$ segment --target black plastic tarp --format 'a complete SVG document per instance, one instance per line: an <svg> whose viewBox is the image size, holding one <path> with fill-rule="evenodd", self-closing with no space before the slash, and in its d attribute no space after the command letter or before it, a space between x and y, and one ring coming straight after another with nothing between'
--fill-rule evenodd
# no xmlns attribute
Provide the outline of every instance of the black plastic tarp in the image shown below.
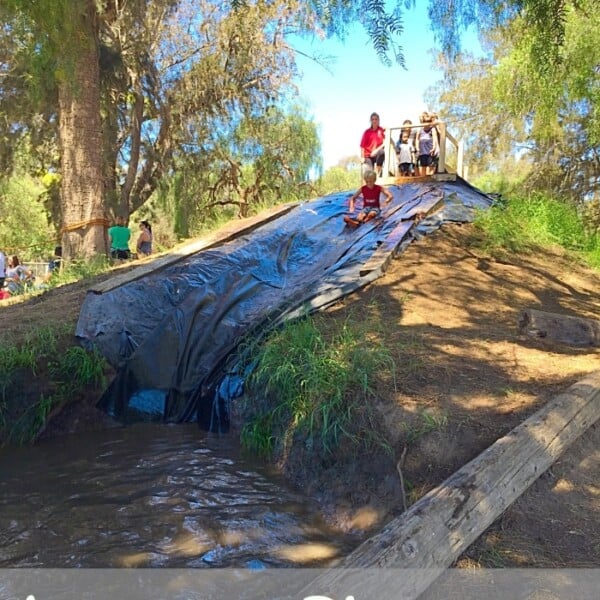
<svg viewBox="0 0 600 600"><path fill-rule="evenodd" d="M284 321L324 307L379 277L382 271L377 268L361 277L360 270L395 227L436 204L438 210L408 230L403 245L448 221L471 222L475 210L490 207L491 199L461 180L388 186L395 199L384 211L384 217L352 230L345 226L342 217L347 211L348 193L336 194L301 204L282 216L220 246L199 252L161 270L102 294L89 293L82 307L75 334L87 345L94 345L119 372L99 404L110 414L123 420L161 419L167 422L204 420L218 408L214 401L224 377L223 367L227 358L245 336L258 335Z"/></svg>

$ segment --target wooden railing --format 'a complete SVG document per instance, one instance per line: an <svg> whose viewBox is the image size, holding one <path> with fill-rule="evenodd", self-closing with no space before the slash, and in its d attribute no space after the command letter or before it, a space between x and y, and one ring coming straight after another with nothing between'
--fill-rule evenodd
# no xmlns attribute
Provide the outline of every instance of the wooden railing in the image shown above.
<svg viewBox="0 0 600 600"><path fill-rule="evenodd" d="M439 153L437 169L437 174L454 173L462 178L466 178L466 168L464 164L464 145L462 140L458 140L452 135L447 130L446 124L442 121L438 121L434 124L439 134ZM412 130L423 128L425 126L421 124L415 124L408 126L397 126L386 129L385 154L385 159L383 169L383 173L394 178L398 176L398 168L395 147L402 130L408 127ZM456 159L454 164L449 158L449 147L455 150Z"/></svg>

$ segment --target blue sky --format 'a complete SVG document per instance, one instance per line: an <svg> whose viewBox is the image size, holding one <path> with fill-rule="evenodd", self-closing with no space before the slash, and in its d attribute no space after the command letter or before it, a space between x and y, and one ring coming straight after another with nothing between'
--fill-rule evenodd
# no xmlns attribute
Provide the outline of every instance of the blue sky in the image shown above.
<svg viewBox="0 0 600 600"><path fill-rule="evenodd" d="M382 127L398 127L406 117L418 123L418 115L424 110L435 110L435 106L425 94L428 87L441 79L442 74L432 68L435 44L427 15L425 2L419 2L417 8L405 12L402 42L406 63L406 70L396 64L388 68L378 59L371 42L360 26L355 27L343 42L336 39L327 40L307 39L296 41L295 47L308 54L332 55L337 58L330 66L331 73L313 62L299 55L297 59L302 76L298 83L301 95L308 105L309 114L319 126L325 170L334 165L343 157L357 154L362 133L369 125L369 115L374 111L380 114ZM463 46L476 44L475 36L469 35L463 38Z"/></svg>

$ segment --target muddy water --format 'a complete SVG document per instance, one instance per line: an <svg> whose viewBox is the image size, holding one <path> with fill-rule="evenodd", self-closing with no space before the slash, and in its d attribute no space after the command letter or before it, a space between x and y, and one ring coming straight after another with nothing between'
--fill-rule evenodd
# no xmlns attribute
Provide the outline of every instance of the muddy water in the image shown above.
<svg viewBox="0 0 600 600"><path fill-rule="evenodd" d="M145 425L50 440L35 447L0 450L0 567L213 567L244 566L253 568L296 565L326 565L347 552L357 540L333 535L319 517L317 507L286 487L283 481L242 457L231 439L203 433L194 425L163 426Z"/></svg>

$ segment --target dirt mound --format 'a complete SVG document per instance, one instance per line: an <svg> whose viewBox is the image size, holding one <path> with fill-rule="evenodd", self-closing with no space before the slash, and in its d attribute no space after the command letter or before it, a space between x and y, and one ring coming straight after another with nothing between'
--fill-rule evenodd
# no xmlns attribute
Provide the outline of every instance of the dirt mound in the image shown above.
<svg viewBox="0 0 600 600"><path fill-rule="evenodd" d="M600 369L598 349L561 346L527 338L518 333L519 312L527 308L598 319L600 314L600 275L577 263L559 249L500 261L488 258L475 249L472 225L446 227L409 247L375 284L351 296L329 313L331 319L347 319L360 304L368 312L374 311L385 324L388 344L395 348L398 373L396 388L379 389L380 405L398 459L404 446L407 450L402 469L409 504L416 500L551 399L590 372ZM490 566L598 566L600 527L600 429L596 424L521 499L471 547L458 564ZM382 520L403 511L394 468L379 476L379 465L368 478L354 466L359 478L353 480L352 471L341 466L342 475L351 481L346 487L347 503L331 516L339 523L351 526L356 514L372 514L368 526L379 526ZM341 486L332 469L325 479L327 490Z"/></svg>
<svg viewBox="0 0 600 600"><path fill-rule="evenodd" d="M490 259L473 248L473 226L449 226L409 246L391 265L384 277L327 311L327 319L343 319L366 311L384 321L387 341L394 349L397 372L396 382L384 377L379 389L379 409L386 423L386 434L397 452L394 460L384 456L354 457L323 469L318 460L295 461L285 465L288 476L324 502L332 521L350 529L369 531L402 511L402 487L396 463L406 447L401 471L408 504L416 500L552 398L591 371L600 369L598 349L566 347L523 337L517 331L518 316L525 307L583 317L600 318L600 275L574 261L560 250L515 257L502 261ZM598 566L600 530L600 426L593 427L480 538L459 561L460 566ZM19 304L0 307L0 323L5 339L18 339L27 325L38 326L49 322L75 324L81 303L92 281L63 287ZM87 415L83 426L90 426L95 417ZM62 423L59 429L68 430L69 423Z"/></svg>

